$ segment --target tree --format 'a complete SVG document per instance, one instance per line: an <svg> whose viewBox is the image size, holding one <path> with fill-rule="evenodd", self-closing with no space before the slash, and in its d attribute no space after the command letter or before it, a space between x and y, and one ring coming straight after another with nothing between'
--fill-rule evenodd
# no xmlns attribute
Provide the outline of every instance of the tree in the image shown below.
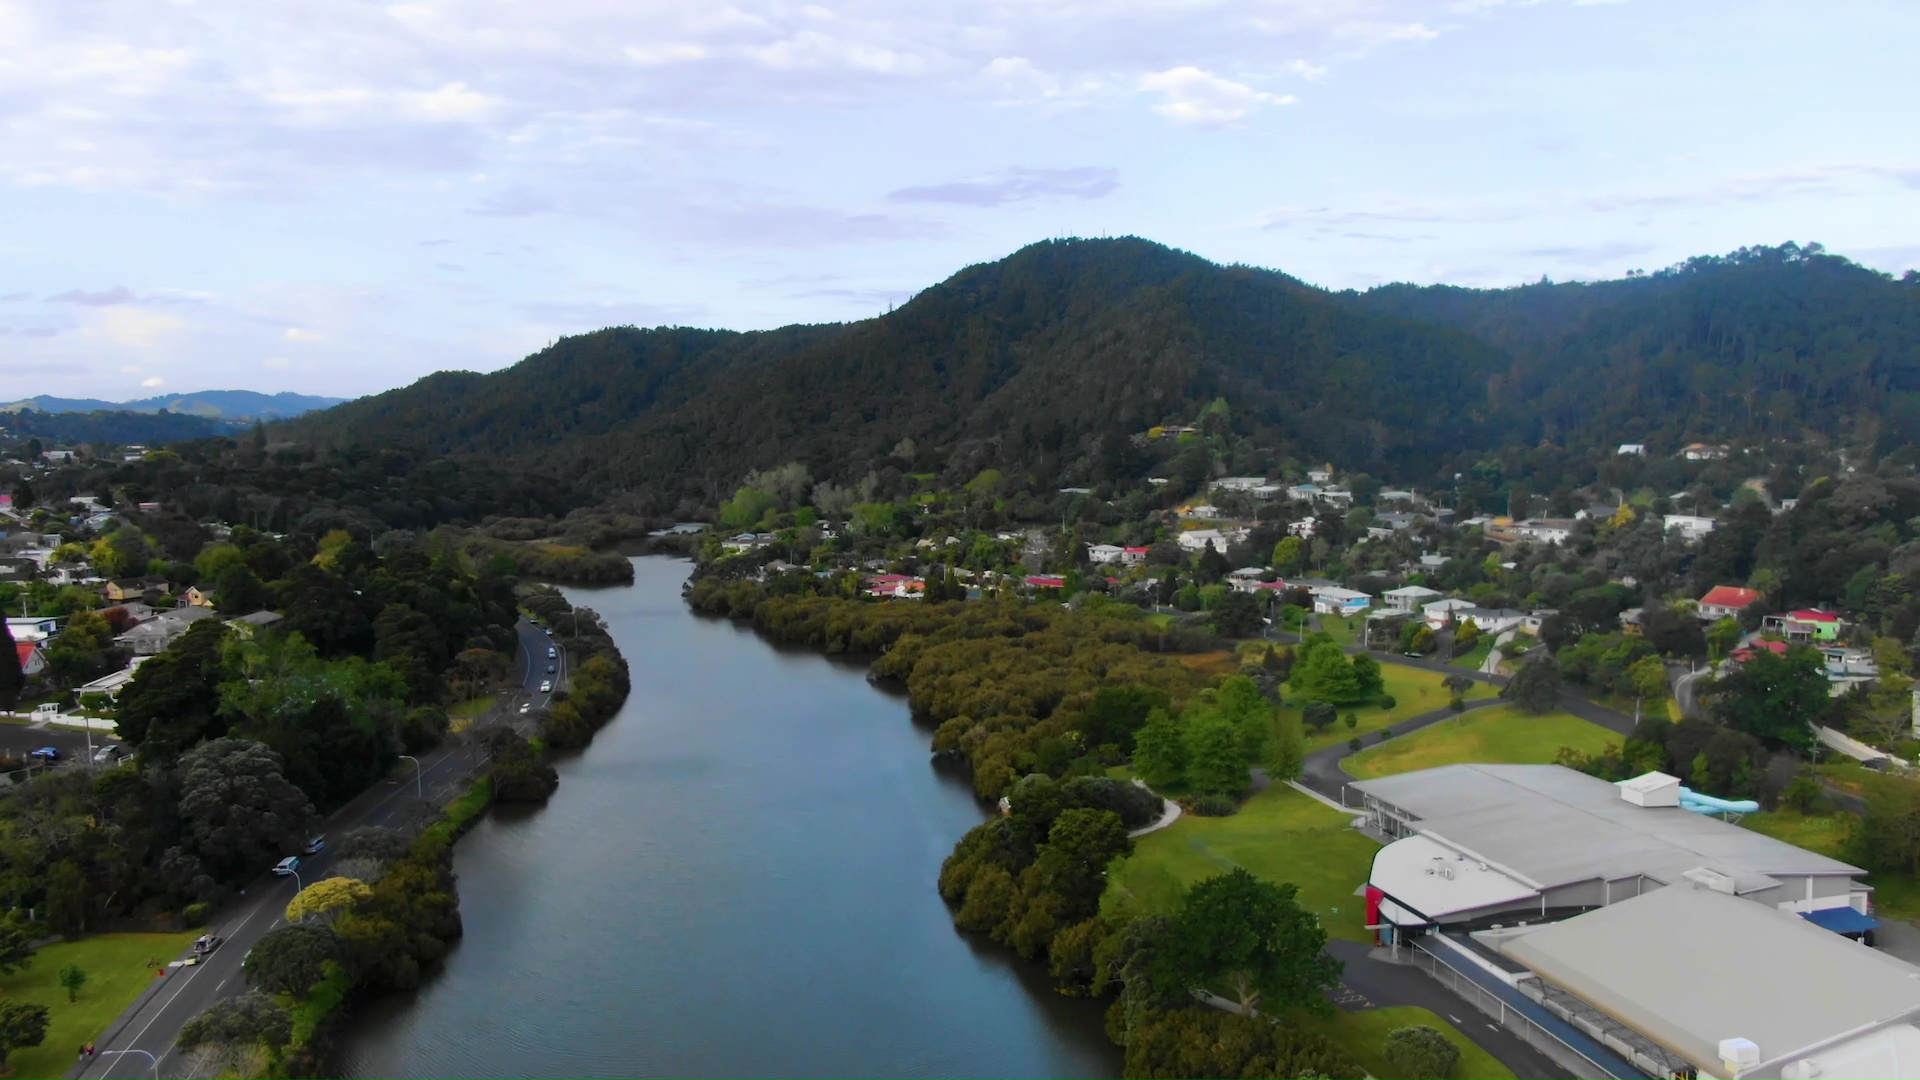
<svg viewBox="0 0 1920 1080"><path fill-rule="evenodd" d="M179 1042L182 1046L196 1051L206 1075L240 1074L257 1075L237 1067L241 1062L250 1061L267 1048L283 1046L292 1036L292 1018L274 997L258 989L250 989L236 996L215 1002L181 1027Z"/></svg>
<svg viewBox="0 0 1920 1080"><path fill-rule="evenodd" d="M19 917L11 915L0 916L0 974L7 974L28 966L31 962L35 953L34 942L42 936L38 930Z"/></svg>
<svg viewBox="0 0 1920 1080"><path fill-rule="evenodd" d="M1337 720L1338 715L1337 708L1331 703L1323 701L1309 701L1304 704L1302 711L1302 719L1305 724L1313 729L1316 734L1323 732Z"/></svg>
<svg viewBox="0 0 1920 1080"><path fill-rule="evenodd" d="M1155 709L1165 710L1170 705L1166 690L1145 686L1129 685L1125 686L1101 686L1087 707L1079 726L1089 746L1118 745L1124 753L1133 747L1136 734L1149 720Z"/></svg>
<svg viewBox="0 0 1920 1080"><path fill-rule="evenodd" d="M372 895L372 890L365 882L345 877L329 877L306 887L287 905L286 916L289 923L332 923L354 905Z"/></svg>
<svg viewBox="0 0 1920 1080"><path fill-rule="evenodd" d="M203 738L216 738L226 733L226 721L219 717L220 685L225 676L222 651L228 629L217 619L202 619L168 649L142 664L121 692L118 703L118 728L122 736L139 747L143 760L166 766Z"/></svg>
<svg viewBox="0 0 1920 1080"><path fill-rule="evenodd" d="M1442 680L1441 686L1448 691L1455 697L1462 697L1474 687L1476 681L1464 674L1450 674Z"/></svg>
<svg viewBox="0 0 1920 1080"><path fill-rule="evenodd" d="M1146 723L1137 734L1133 761L1136 771L1145 782L1156 788L1181 781L1186 775L1188 757L1185 733L1179 721L1163 708L1155 708L1150 713Z"/></svg>
<svg viewBox="0 0 1920 1080"><path fill-rule="evenodd" d="M1252 594L1235 589L1228 592L1212 612L1211 624L1215 632L1223 637L1240 638L1252 636L1260 630L1261 622L1258 602Z"/></svg>
<svg viewBox="0 0 1920 1080"><path fill-rule="evenodd" d="M1210 711L1190 721L1187 726L1189 753L1187 775L1190 786L1198 793L1228 796L1237 796L1246 790L1250 782L1247 760L1243 747L1240 733L1230 719Z"/></svg>
<svg viewBox="0 0 1920 1080"><path fill-rule="evenodd" d="M245 957L243 968L250 984L272 993L285 993L303 999L311 987L325 977L327 964L344 962L348 955L345 941L330 927L308 923L280 927L262 936Z"/></svg>
<svg viewBox="0 0 1920 1080"><path fill-rule="evenodd" d="M1756 649L1752 657L1723 678L1714 681L1702 695L1712 702L1715 714L1728 726L1751 734L1768 743L1806 750L1815 743L1814 727L1822 723L1833 707L1822 655L1811 647L1793 646L1783 656L1764 649Z"/></svg>
<svg viewBox="0 0 1920 1080"><path fill-rule="evenodd" d="M1557 662L1547 655L1529 659L1501 690L1502 697L1537 715L1542 715L1551 711L1557 706L1561 689L1561 671Z"/></svg>
<svg viewBox="0 0 1920 1080"><path fill-rule="evenodd" d="M71 937L85 932L89 892L85 874L80 865L71 859L65 859L54 865L47 877L46 899L48 920L53 929Z"/></svg>
<svg viewBox="0 0 1920 1080"><path fill-rule="evenodd" d="M69 962L61 968L59 975L59 983L66 991L70 1003L77 1001L79 990L88 980L88 973L75 963Z"/></svg>
<svg viewBox="0 0 1920 1080"><path fill-rule="evenodd" d="M1278 780L1297 780L1302 774L1305 756L1305 741L1300 719L1289 712L1282 711L1275 722L1273 740L1265 763L1270 776Z"/></svg>
<svg viewBox="0 0 1920 1080"><path fill-rule="evenodd" d="M314 810L304 793L283 777L280 757L256 741L222 737L200 745L181 758L179 772L181 791L179 806L185 845L215 878L234 884L248 880L294 849L307 837Z"/></svg>
<svg viewBox="0 0 1920 1080"><path fill-rule="evenodd" d="M17 703L25 682L16 644L4 620L0 620L0 711L12 711Z"/></svg>
<svg viewBox="0 0 1920 1080"><path fill-rule="evenodd" d="M1356 701L1366 695L1366 690L1362 675L1340 647L1329 635L1311 634L1297 647L1295 662L1289 676L1289 684L1297 696L1332 702ZM1373 672L1378 675L1377 664Z"/></svg>
<svg viewBox="0 0 1920 1080"><path fill-rule="evenodd" d="M1327 935L1314 916L1297 905L1295 885L1264 882L1241 867L1201 882L1191 889L1161 952L1158 980L1170 991L1223 983L1231 988L1247 1016L1263 1006L1272 1011L1294 1006L1323 1011L1328 1005L1322 993L1339 981L1342 963L1323 952Z"/></svg>
<svg viewBox="0 0 1920 1080"><path fill-rule="evenodd" d="M1862 821L1862 834L1869 869L1911 873L1920 871L1920 784L1893 774L1878 774L1868 777L1864 792L1866 805Z"/></svg>
<svg viewBox="0 0 1920 1080"><path fill-rule="evenodd" d="M1306 545L1300 537L1290 535L1277 542L1271 556L1271 562L1274 568L1284 573L1296 571L1304 561Z"/></svg>
<svg viewBox="0 0 1920 1080"><path fill-rule="evenodd" d="M1460 1057L1459 1049L1435 1028L1423 1025L1414 1025L1394 1029L1389 1033L1384 1049L1384 1056L1395 1069L1395 1075L1417 1080L1444 1080L1453 1076Z"/></svg>
<svg viewBox="0 0 1920 1080"><path fill-rule="evenodd" d="M273 605L273 595L250 567L241 563L226 567L214 582L216 607L223 616L233 617L248 614Z"/></svg>
<svg viewBox="0 0 1920 1080"><path fill-rule="evenodd" d="M1637 696L1654 701L1663 701L1668 697L1670 688L1665 663L1657 656L1646 656L1637 661L1628 668L1627 677Z"/></svg>
<svg viewBox="0 0 1920 1080"><path fill-rule="evenodd" d="M45 1038L50 1016L48 1007L0 997L0 1069L4 1069L10 1053L14 1050L39 1046Z"/></svg>

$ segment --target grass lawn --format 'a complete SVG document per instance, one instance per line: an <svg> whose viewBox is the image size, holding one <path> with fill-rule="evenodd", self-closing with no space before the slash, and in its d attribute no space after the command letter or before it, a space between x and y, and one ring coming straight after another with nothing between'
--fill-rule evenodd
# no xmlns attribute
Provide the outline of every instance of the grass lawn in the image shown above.
<svg viewBox="0 0 1920 1080"><path fill-rule="evenodd" d="M1141 914L1174 911L1184 887L1240 866L1266 880L1297 884L1301 906L1317 914L1331 936L1360 941L1371 940L1364 928L1364 901L1353 893L1366 881L1377 844L1349 826L1351 818L1283 785L1276 784L1250 799L1237 814L1220 818L1185 815L1170 827L1137 839L1134 854L1113 867L1102 903L1103 912Z"/></svg>
<svg viewBox="0 0 1920 1080"><path fill-rule="evenodd" d="M1145 621L1160 628L1166 628L1173 622L1174 617L1171 613L1161 612L1146 615Z"/></svg>
<svg viewBox="0 0 1920 1080"><path fill-rule="evenodd" d="M1339 707L1340 720L1320 734L1307 733L1307 750L1311 752L1331 745L1342 744L1357 735L1365 736L1391 724L1447 705L1451 694L1440 684L1447 675L1409 666L1382 662L1381 667L1385 693L1396 699L1395 709L1387 710L1374 705L1353 708ZM1476 682L1466 695L1468 701L1496 696L1498 690L1489 683ZM1343 719L1349 711L1357 714L1357 727L1350 732L1346 727ZM1297 708L1303 703L1288 697L1287 705Z"/></svg>
<svg viewBox="0 0 1920 1080"><path fill-rule="evenodd" d="M155 977L145 965L149 959L174 960L198 934L197 930L170 934L115 933L92 936L76 942L61 942L39 949L29 967L0 978L0 991L7 999L47 1005L51 1021L41 1047L13 1051L7 1060L15 1077L42 1078L63 1076L75 1062L77 1048L98 1038ZM88 980L81 988L76 1002L70 1004L58 981L59 971L71 961L88 973Z"/></svg>
<svg viewBox="0 0 1920 1080"><path fill-rule="evenodd" d="M1479 671L1493 647L1493 639L1495 635L1483 634L1468 652L1450 661L1450 665L1472 671Z"/></svg>
<svg viewBox="0 0 1920 1080"><path fill-rule="evenodd" d="M481 696L457 703L448 709L448 716L454 718L474 718L485 714L495 703L496 699L491 696Z"/></svg>
<svg viewBox="0 0 1920 1080"><path fill-rule="evenodd" d="M1620 739L1609 730L1561 711L1535 716L1515 706L1503 705L1474 711L1431 725L1401 739L1373 746L1342 760L1342 767L1360 780L1457 763L1552 764L1559 749L1568 746L1593 755Z"/></svg>
<svg viewBox="0 0 1920 1080"><path fill-rule="evenodd" d="M1320 629L1344 647L1357 644L1366 624L1365 617L1356 617L1342 618L1324 615L1320 620Z"/></svg>
<svg viewBox="0 0 1920 1080"><path fill-rule="evenodd" d="M1322 1034L1341 1047L1353 1061L1374 1077L1392 1077L1399 1074L1385 1059L1383 1051L1389 1033L1396 1028L1413 1025L1429 1026L1439 1031L1460 1050L1460 1059L1453 1076L1475 1080L1511 1080L1516 1075L1442 1017L1426 1009L1412 1006L1395 1006L1322 1017L1304 1013L1288 1016L1289 1021L1308 1031Z"/></svg>
<svg viewBox="0 0 1920 1080"><path fill-rule="evenodd" d="M1817 765L1816 770L1819 775L1850 795L1860 796L1864 794L1864 787L1867 780L1878 773L1855 761L1845 761Z"/></svg>

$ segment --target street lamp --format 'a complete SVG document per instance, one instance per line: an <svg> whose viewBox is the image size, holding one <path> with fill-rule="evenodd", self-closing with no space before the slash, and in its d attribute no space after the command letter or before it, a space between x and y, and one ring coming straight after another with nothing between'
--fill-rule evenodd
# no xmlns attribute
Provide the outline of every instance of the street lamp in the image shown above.
<svg viewBox="0 0 1920 1080"><path fill-rule="evenodd" d="M159 1075L158 1066L158 1059L150 1052L137 1049L127 1049L125 1050L115 1050L99 1051L98 1053L104 1056L115 1056L129 1054L137 1054L147 1057L150 1063L153 1076L158 1080Z"/></svg>
<svg viewBox="0 0 1920 1080"><path fill-rule="evenodd" d="M424 802L421 764L417 758L411 755L402 754L397 757L413 762L416 770L416 793L419 800Z"/></svg>
<svg viewBox="0 0 1920 1080"><path fill-rule="evenodd" d="M296 869L289 867L286 873L294 878L296 882L296 896L304 890L304 886Z"/></svg>

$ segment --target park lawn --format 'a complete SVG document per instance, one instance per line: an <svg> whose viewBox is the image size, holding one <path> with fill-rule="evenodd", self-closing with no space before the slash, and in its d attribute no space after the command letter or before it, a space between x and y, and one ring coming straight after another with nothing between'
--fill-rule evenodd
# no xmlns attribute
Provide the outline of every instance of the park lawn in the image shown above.
<svg viewBox="0 0 1920 1080"><path fill-rule="evenodd" d="M1178 909L1184 887L1240 866L1264 880L1295 883L1302 907L1317 914L1330 936L1359 941L1372 939L1364 927L1364 901L1354 893L1366 880L1378 845L1350 825L1352 818L1284 785L1276 783L1248 800L1236 814L1222 818L1187 814L1167 828L1137 839L1134 854L1114 864L1101 907L1108 915L1168 913Z"/></svg>
<svg viewBox="0 0 1920 1080"><path fill-rule="evenodd" d="M1344 647L1354 645L1358 643L1366 621L1363 617L1338 618L1329 616L1320 619L1320 629Z"/></svg>
<svg viewBox="0 0 1920 1080"><path fill-rule="evenodd" d="M1862 796L1868 779L1880 774L1855 761L1845 761L1820 764L1815 767L1818 774L1847 793L1856 796Z"/></svg>
<svg viewBox="0 0 1920 1080"><path fill-rule="evenodd" d="M1461 1053L1453 1076L1475 1080L1513 1080L1515 1075L1494 1057L1442 1017L1424 1008L1412 1006L1392 1006L1356 1012L1338 1012L1329 1016L1319 1016L1302 1011L1288 1015L1288 1021L1302 1029L1323 1035L1340 1047L1353 1062L1375 1077L1391 1077L1399 1074L1387 1061L1383 1051L1389 1033L1397 1028L1414 1025L1429 1026L1442 1033Z"/></svg>
<svg viewBox="0 0 1920 1080"><path fill-rule="evenodd" d="M0 977L0 992L6 999L46 1005L51 1012L47 1035L39 1047L14 1050L7 1060L14 1077L43 1078L63 1076L76 1061L77 1048L100 1037L108 1027L156 977L146 965L151 958L166 962L177 958L198 935L197 930L174 933L119 933L95 935L78 941L54 943L38 950L28 968ZM89 975L75 1002L70 1004L58 980L60 969L71 961Z"/></svg>
<svg viewBox="0 0 1920 1080"><path fill-rule="evenodd" d="M1388 710L1372 704L1357 707L1339 706L1340 719L1322 733L1308 733L1306 743L1308 752L1343 743L1356 736L1364 736L1402 720L1446 706L1451 694L1440 684L1448 675L1400 664L1381 662L1381 669L1385 694L1396 698L1395 708ZM1490 683L1476 681L1465 696L1466 700L1477 700L1495 696L1498 690ZM1357 726L1350 730L1345 726L1344 719L1348 712L1356 714ZM1303 702L1289 698L1286 704L1298 708Z"/></svg>
<svg viewBox="0 0 1920 1080"><path fill-rule="evenodd" d="M1164 629L1172 624L1174 617L1171 613L1159 612L1146 615L1145 622Z"/></svg>
<svg viewBox="0 0 1920 1080"><path fill-rule="evenodd" d="M1516 706L1500 705L1469 712L1424 728L1402 738L1372 746L1342 760L1342 768L1356 778L1367 779L1458 763L1552 764L1562 746L1597 755L1620 738L1603 727L1559 711L1534 716Z"/></svg>
<svg viewBox="0 0 1920 1080"><path fill-rule="evenodd" d="M476 718L484 714L497 703L493 696L482 696L473 698L457 703L448 709L448 717L461 718Z"/></svg>
<svg viewBox="0 0 1920 1080"><path fill-rule="evenodd" d="M1808 815L1785 809L1744 815L1739 822L1743 827L1829 857L1845 860L1859 820L1854 814L1842 813Z"/></svg>
<svg viewBox="0 0 1920 1080"><path fill-rule="evenodd" d="M1493 647L1493 639L1495 635L1483 634L1468 652L1450 661L1450 665L1470 671L1479 671Z"/></svg>

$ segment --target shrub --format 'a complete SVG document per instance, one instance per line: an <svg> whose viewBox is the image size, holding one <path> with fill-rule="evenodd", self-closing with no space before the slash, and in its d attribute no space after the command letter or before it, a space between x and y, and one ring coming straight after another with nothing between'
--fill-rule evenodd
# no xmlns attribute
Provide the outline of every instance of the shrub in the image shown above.
<svg viewBox="0 0 1920 1080"><path fill-rule="evenodd" d="M204 926L208 921L212 908L211 904L203 901L198 901L186 905L181 911L180 915L182 923L186 928L198 928Z"/></svg>
<svg viewBox="0 0 1920 1080"><path fill-rule="evenodd" d="M1378 702L1379 707L1385 710L1393 710L1397 705L1397 699L1392 695L1384 694L1379 697Z"/></svg>
<svg viewBox="0 0 1920 1080"><path fill-rule="evenodd" d="M1362 742L1360 738L1354 737L1349 740L1348 747L1351 752L1359 752L1362 748Z"/></svg>
<svg viewBox="0 0 1920 1080"><path fill-rule="evenodd" d="M1432 1027L1417 1025L1393 1029L1387 1038L1383 1054L1399 1075L1415 1080L1443 1080L1453 1076L1459 1060L1459 1051L1442 1033Z"/></svg>
<svg viewBox="0 0 1920 1080"><path fill-rule="evenodd" d="M1377 733L1377 741L1383 742L1392 737L1393 732L1391 727L1384 727Z"/></svg>
<svg viewBox="0 0 1920 1080"><path fill-rule="evenodd" d="M1238 810L1238 803L1232 797L1211 794L1198 796L1191 801L1190 808L1191 812L1199 816L1230 816Z"/></svg>

